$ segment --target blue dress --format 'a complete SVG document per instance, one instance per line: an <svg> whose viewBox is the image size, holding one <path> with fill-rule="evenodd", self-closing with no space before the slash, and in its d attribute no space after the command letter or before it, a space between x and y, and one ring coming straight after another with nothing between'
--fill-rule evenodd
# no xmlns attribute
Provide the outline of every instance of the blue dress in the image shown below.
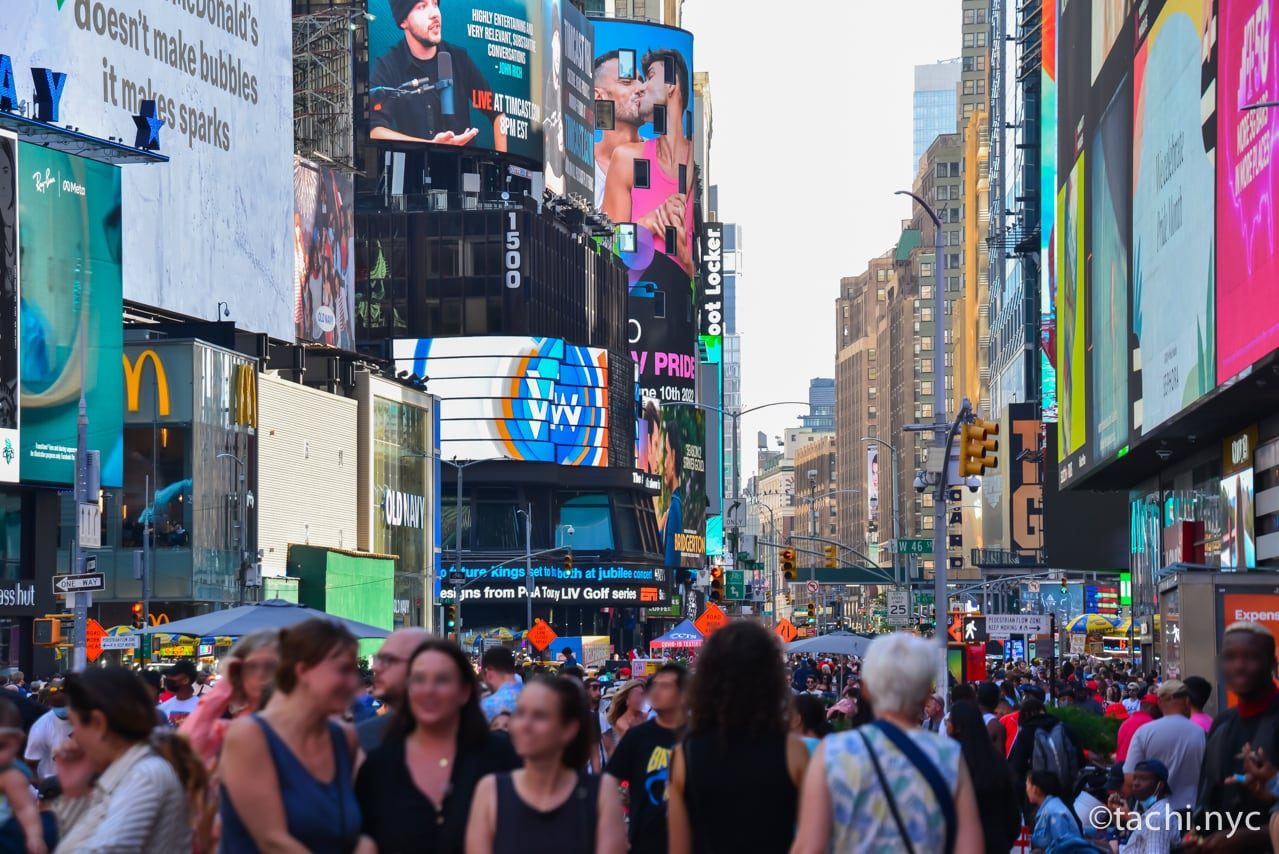
<svg viewBox="0 0 1279 854"><path fill-rule="evenodd" d="M362 824L360 809L354 793L352 762L348 741L341 727L332 721L328 722L335 759L335 774L331 781L323 783L312 776L263 718L254 713L253 719L261 726L270 751L290 835L315 854L346 854L354 849L359 839ZM220 801L220 812L222 821L221 852L240 854L259 850L224 790Z"/></svg>

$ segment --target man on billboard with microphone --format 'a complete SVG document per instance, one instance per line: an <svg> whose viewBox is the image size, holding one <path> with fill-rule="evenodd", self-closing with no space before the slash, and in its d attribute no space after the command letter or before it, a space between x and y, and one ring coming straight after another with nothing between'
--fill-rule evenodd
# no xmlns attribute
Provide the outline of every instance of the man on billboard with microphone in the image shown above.
<svg viewBox="0 0 1279 854"><path fill-rule="evenodd" d="M466 51L442 40L441 0L389 0L395 23L403 32L403 40L377 59L370 81L370 139L380 140L437 143L465 146L478 135L478 128L470 126L470 109L476 92L484 93L491 104L493 90ZM505 115L493 111L494 150L506 152Z"/></svg>

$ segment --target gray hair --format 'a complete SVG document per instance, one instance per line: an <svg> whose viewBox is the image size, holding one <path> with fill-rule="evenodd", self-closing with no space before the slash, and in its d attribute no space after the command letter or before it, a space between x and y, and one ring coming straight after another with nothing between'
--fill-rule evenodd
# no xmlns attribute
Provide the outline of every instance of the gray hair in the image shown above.
<svg viewBox="0 0 1279 854"><path fill-rule="evenodd" d="M898 633L878 636L870 645L862 665L862 678L876 713L891 712L907 716L917 715L931 693L937 670L937 646L910 634Z"/></svg>

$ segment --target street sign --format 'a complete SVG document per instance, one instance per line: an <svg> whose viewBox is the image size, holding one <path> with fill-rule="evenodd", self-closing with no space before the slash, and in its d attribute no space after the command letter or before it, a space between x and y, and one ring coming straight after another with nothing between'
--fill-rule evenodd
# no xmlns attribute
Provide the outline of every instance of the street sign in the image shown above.
<svg viewBox="0 0 1279 854"><path fill-rule="evenodd" d="M527 634L528 641L538 650L543 651L559 637L548 624L544 622L537 622Z"/></svg>
<svg viewBox="0 0 1279 854"><path fill-rule="evenodd" d="M986 617L986 629L991 637L1008 637L1012 635L1037 635L1046 634L1049 630L1049 619L1047 615L1035 614L991 614Z"/></svg>
<svg viewBox="0 0 1279 854"><path fill-rule="evenodd" d="M95 619L89 618L86 624L85 650L88 661L93 662L100 657L103 649L102 642L106 635L105 629Z"/></svg>
<svg viewBox="0 0 1279 854"><path fill-rule="evenodd" d="M708 637L728 623L728 617L720 607L712 602L707 604L705 610L694 622L695 627L702 633L704 637Z"/></svg>
<svg viewBox="0 0 1279 854"><path fill-rule="evenodd" d="M776 624L775 632L781 639L783 643L791 643L796 637L798 632L794 625L787 619L783 618Z"/></svg>
<svg viewBox="0 0 1279 854"><path fill-rule="evenodd" d="M741 601L746 599L746 593L745 572L742 570L727 570L725 573L725 599L732 601Z"/></svg>
<svg viewBox="0 0 1279 854"><path fill-rule="evenodd" d="M904 590L887 591L887 621L890 626L903 627L911 624L911 596L910 591Z"/></svg>
<svg viewBox="0 0 1279 854"><path fill-rule="evenodd" d="M466 582L466 575L465 571L456 569L448 571L447 579L449 583L455 586L464 586Z"/></svg>
<svg viewBox="0 0 1279 854"><path fill-rule="evenodd" d="M105 590L105 577L104 573L91 572L86 574L68 575L53 575L53 591L55 595L71 593Z"/></svg>
<svg viewBox="0 0 1279 854"><path fill-rule="evenodd" d="M910 555L924 555L933 553L933 541L930 539L912 539L900 538L895 541L896 553Z"/></svg>
<svg viewBox="0 0 1279 854"><path fill-rule="evenodd" d="M79 505L78 524L78 542L80 548L89 549L96 549L101 548L101 511L97 503L83 503Z"/></svg>
<svg viewBox="0 0 1279 854"><path fill-rule="evenodd" d="M139 636L135 635L116 635L103 637L100 644L101 650L135 650L138 646Z"/></svg>
<svg viewBox="0 0 1279 854"><path fill-rule="evenodd" d="M806 582L806 587L809 593L814 594L818 593L820 589L820 584L815 580L810 580Z"/></svg>

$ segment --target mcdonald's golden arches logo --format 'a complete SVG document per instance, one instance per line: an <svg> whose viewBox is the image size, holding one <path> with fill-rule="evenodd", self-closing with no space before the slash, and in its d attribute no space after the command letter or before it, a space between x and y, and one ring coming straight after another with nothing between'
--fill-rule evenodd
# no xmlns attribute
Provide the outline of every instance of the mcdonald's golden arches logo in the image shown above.
<svg viewBox="0 0 1279 854"><path fill-rule="evenodd" d="M240 364L236 366L235 379L235 394L234 419L236 424L251 429L256 429L257 423L257 391L256 380L257 372L254 364Z"/></svg>
<svg viewBox="0 0 1279 854"><path fill-rule="evenodd" d="M166 371L158 354L152 349L145 349L137 357L136 362L131 362L127 353L122 355L126 389L126 407L128 412L138 412L140 405L140 384L144 367L148 360L152 363L155 378L156 396L156 414L161 417L167 417L170 413L170 395Z"/></svg>

